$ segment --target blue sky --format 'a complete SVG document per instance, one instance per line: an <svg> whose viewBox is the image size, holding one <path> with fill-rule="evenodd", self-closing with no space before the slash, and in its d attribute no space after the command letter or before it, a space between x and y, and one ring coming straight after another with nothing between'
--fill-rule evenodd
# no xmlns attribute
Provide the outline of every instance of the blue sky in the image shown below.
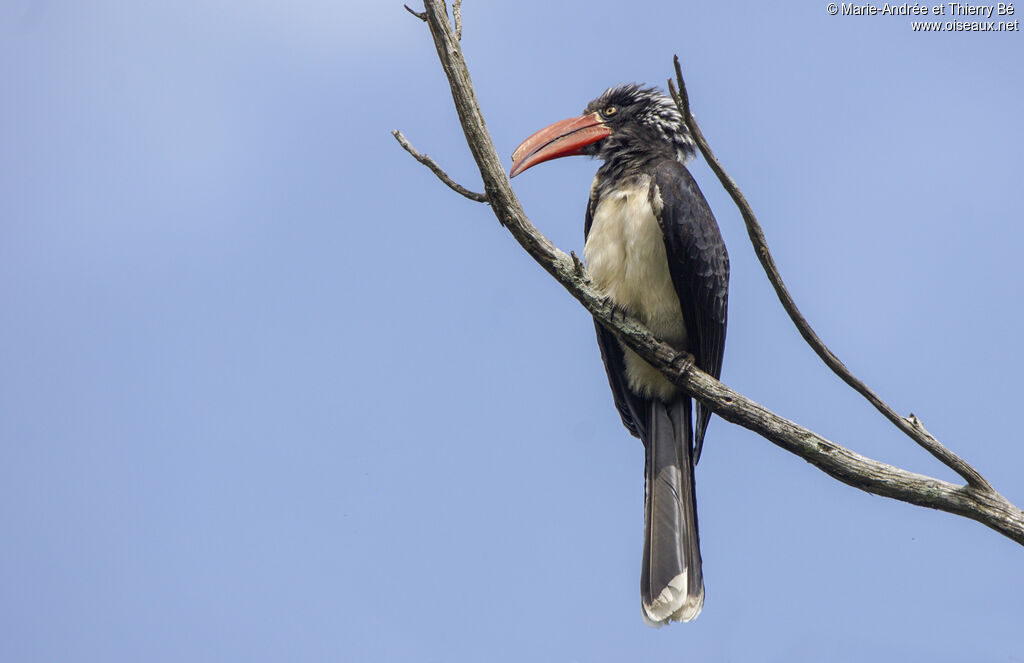
<svg viewBox="0 0 1024 663"><path fill-rule="evenodd" d="M452 194L398 148L388 132L397 127L470 189L480 187L426 28L395 3L273 2L138 3L10 0L0 5L0 586L0 659L7 661L702 661L1021 660L1019 630L1024 611L1024 549L973 522L855 492L745 430L713 420L697 476L707 601L698 621L654 631L641 622L638 593L642 526L642 450L617 421L587 314L518 248L485 207ZM851 368L903 413L913 412L1017 504L1024 503L1024 451L1016 429L1022 360L1020 180L1024 174L1024 44L1019 32L914 34L908 17L830 17L823 2L775 3L467 2L463 45L489 127L504 156L535 129L578 112L607 86L631 80L663 85L678 52L702 129L755 208L789 287L820 334ZM740 218L704 164L692 168L720 222L733 262L729 335L723 379L740 392L862 453L917 471L953 478L828 373L789 324L752 254ZM533 169L514 182L528 215L561 249L581 251L583 210L595 162L567 158Z"/></svg>

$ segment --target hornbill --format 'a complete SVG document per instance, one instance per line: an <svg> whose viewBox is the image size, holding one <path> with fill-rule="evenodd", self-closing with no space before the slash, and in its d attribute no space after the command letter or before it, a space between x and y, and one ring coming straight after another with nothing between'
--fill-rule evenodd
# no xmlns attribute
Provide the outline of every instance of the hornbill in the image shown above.
<svg viewBox="0 0 1024 663"><path fill-rule="evenodd" d="M590 155L603 161L591 186L584 227L586 268L593 285L608 297L614 308L640 319L659 339L693 354L697 367L718 378L721 372L726 330L729 260L719 229L706 200L684 164L693 157L696 147L673 101L656 88L630 84L611 88L588 105L581 116L555 123L531 135L514 151L511 177L546 160L573 155ZM695 494L694 475L711 411L698 401L694 426L691 399L596 321L597 339L616 405L626 428L645 445L645 533L641 580L642 615L652 626L697 618L703 606L704 596Z"/></svg>

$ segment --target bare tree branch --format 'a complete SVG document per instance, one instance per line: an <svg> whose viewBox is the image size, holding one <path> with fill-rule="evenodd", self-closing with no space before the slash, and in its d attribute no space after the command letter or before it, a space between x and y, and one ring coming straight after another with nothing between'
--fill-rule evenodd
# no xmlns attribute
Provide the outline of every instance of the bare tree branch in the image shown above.
<svg viewBox="0 0 1024 663"><path fill-rule="evenodd" d="M962 486L912 472L862 456L772 412L740 394L693 366L693 357L662 342L636 320L614 313L610 302L592 286L581 263L558 249L531 224L512 190L484 122L457 38L449 23L441 0L424 0L428 23L442 65L448 78L455 106L468 143L480 170L493 212L521 246L600 322L671 381L708 406L723 419L747 428L806 460L836 479L863 491L971 518L1024 545L1024 513L987 484Z"/></svg>
<svg viewBox="0 0 1024 663"><path fill-rule="evenodd" d="M477 202L487 203L489 199L483 194L473 192L463 187L457 183L427 155L419 153L408 141L404 135L398 130L393 130L392 134L403 148L413 156L418 161L426 166L444 183L450 188L465 197Z"/></svg>
<svg viewBox="0 0 1024 663"><path fill-rule="evenodd" d="M916 417L903 418L850 371L845 365L821 340L799 310L784 283L768 247L764 233L749 204L735 182L726 172L715 156L692 114L678 56L674 56L674 65L679 88L678 93L672 80L668 80L669 90L701 152L740 211L756 254L781 303L802 336L826 365L848 385L860 394L898 428L944 464L951 468L972 486L984 490L992 490L992 486L968 463L943 445L927 431Z"/></svg>
<svg viewBox="0 0 1024 663"><path fill-rule="evenodd" d="M452 10L453 19L455 27L455 32L456 40L461 42L462 34L462 25L461 8L462 0L454 0Z"/></svg>
<svg viewBox="0 0 1024 663"><path fill-rule="evenodd" d="M427 20L426 12L417 12L412 9L407 5L403 5L404 7L409 13L423 21L426 22Z"/></svg>

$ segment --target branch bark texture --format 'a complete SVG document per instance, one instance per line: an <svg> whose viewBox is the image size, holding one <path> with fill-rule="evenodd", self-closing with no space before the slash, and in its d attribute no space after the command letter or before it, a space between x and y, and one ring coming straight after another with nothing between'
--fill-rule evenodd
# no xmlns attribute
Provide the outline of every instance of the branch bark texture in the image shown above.
<svg viewBox="0 0 1024 663"><path fill-rule="evenodd" d="M800 311L784 283L768 247L764 233L751 207L735 182L726 172L712 151L692 113L678 57L673 60L679 88L677 89L670 78L667 86L681 114L704 157L740 211L756 254L783 307L804 339L827 366L849 386L863 396L887 419L941 462L955 471L971 485L982 490L994 490L976 469L943 445L927 431L915 416L902 417L851 371L823 342Z"/></svg>
<svg viewBox="0 0 1024 663"><path fill-rule="evenodd" d="M797 455L835 479L867 492L971 518L1024 545L1024 513L992 488L972 467L975 477L960 472L969 483L962 486L906 470L865 457L780 416L735 391L695 367L691 354L677 351L659 340L644 325L613 310L603 295L592 286L579 259L562 252L531 224L512 190L481 113L457 37L451 26L442 0L425 0L425 16L441 63L448 78L455 106L468 144L482 176L488 202L501 224L506 227L521 246L600 322L678 386L707 405L723 419L753 431L786 450ZM896 425L917 441L924 435L934 440L913 416L906 419L892 412ZM728 189L746 217L750 210L734 182ZM704 153L725 185L727 176L708 149ZM760 260L763 252L774 269L761 233L761 245L751 232ZM699 143L703 152L707 145L701 134ZM684 117L691 118L687 104ZM693 123L695 137L700 131ZM829 352L835 363L843 364Z"/></svg>

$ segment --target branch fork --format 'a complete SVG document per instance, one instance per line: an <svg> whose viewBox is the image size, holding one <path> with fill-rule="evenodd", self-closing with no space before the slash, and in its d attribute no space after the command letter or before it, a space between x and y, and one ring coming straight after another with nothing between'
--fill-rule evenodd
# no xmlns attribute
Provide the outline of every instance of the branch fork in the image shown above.
<svg viewBox="0 0 1024 663"><path fill-rule="evenodd" d="M823 343L800 312L781 279L756 216L740 190L715 157L692 114L678 58L673 59L678 86L669 79L668 88L702 154L741 212L756 254L783 305L797 329L823 362L900 430L965 480L964 486L912 472L862 456L766 409L698 369L689 353L679 352L656 338L644 325L611 306L607 299L593 287L577 254L561 252L530 222L515 195L485 125L459 43L461 36L461 0L454 2L454 32L442 0L426 0L424 13L409 11L427 22L441 63L448 78L453 99L468 144L482 176L486 195L470 191L453 181L432 159L415 151L399 131L392 132L398 141L412 156L432 170L449 187L471 200L489 203L493 212L521 246L602 324L674 383L726 420L749 429L812 464L834 478L859 490L971 518L1024 546L1024 512L998 493L979 472L933 437L915 415L901 417L858 378Z"/></svg>

